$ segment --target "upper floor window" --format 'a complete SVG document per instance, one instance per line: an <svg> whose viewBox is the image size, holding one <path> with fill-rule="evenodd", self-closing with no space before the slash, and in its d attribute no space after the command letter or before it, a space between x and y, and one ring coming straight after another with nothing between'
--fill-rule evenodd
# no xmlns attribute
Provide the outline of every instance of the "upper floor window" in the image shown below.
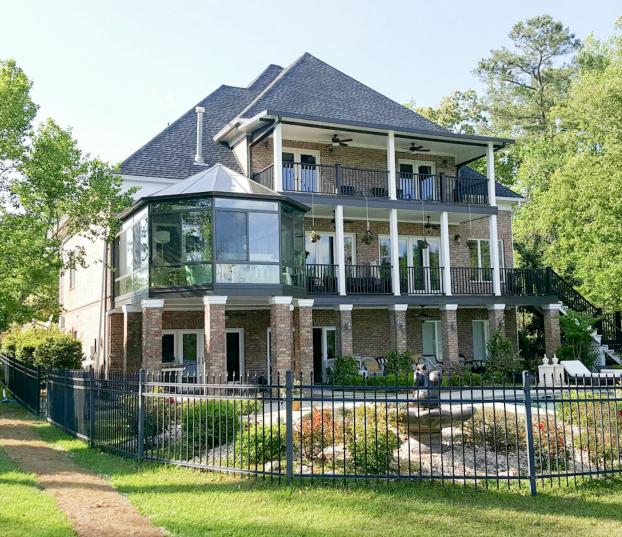
<svg viewBox="0 0 622 537"><path fill-rule="evenodd" d="M69 289L74 289L75 287L76 274L76 270L74 266L69 269Z"/></svg>
<svg viewBox="0 0 622 537"><path fill-rule="evenodd" d="M318 166L320 158L320 151L292 149L288 149L282 153L283 172L282 177L284 190L304 192L318 192Z"/></svg>
<svg viewBox="0 0 622 537"><path fill-rule="evenodd" d="M480 269L473 273L472 279L485 280L492 280L492 275L490 259L490 241L487 239L471 239L466 243L469 249L470 269ZM503 240L498 240L499 261L502 279L504 274L503 270L505 266L504 257L504 249Z"/></svg>
<svg viewBox="0 0 622 537"><path fill-rule="evenodd" d="M115 280L115 295L120 296L147 288L148 280L148 263L149 253L148 232L147 211L145 210L133 216L125 222L115 242L115 261L116 265Z"/></svg>
<svg viewBox="0 0 622 537"><path fill-rule="evenodd" d="M309 232L306 237L305 249L307 253L306 264L318 264L333 265L337 264L337 255L335 235L333 232L321 232L318 240L312 243ZM344 233L345 265L352 265L356 264L356 246L355 234L351 233Z"/></svg>

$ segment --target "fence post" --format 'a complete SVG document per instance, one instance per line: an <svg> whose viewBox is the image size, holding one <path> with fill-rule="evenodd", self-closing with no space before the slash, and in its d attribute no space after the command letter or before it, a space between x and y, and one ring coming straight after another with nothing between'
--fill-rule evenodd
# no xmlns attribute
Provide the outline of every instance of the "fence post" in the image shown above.
<svg viewBox="0 0 622 537"><path fill-rule="evenodd" d="M42 366L38 365L36 372L36 413L39 417L41 410L41 385L42 373L41 375Z"/></svg>
<svg viewBox="0 0 622 537"><path fill-rule="evenodd" d="M92 365L89 369L89 384L88 382L89 389L88 393L89 401L89 442L91 447L94 447L95 443L94 435L95 429L95 409L94 404L95 398L94 394L95 388L95 374Z"/></svg>
<svg viewBox="0 0 622 537"><path fill-rule="evenodd" d="M142 367L139 371L138 388L138 420L137 457L139 461L143 458L144 450L144 425L145 419L144 396L143 396L145 376L145 371Z"/></svg>
<svg viewBox="0 0 622 537"><path fill-rule="evenodd" d="M536 486L535 457L531 407L532 399L531 400L530 377L530 373L527 371L523 371L524 402L525 408L525 421L527 444L527 454L528 470L531 495L535 497L537 493Z"/></svg>
<svg viewBox="0 0 622 537"><path fill-rule="evenodd" d="M286 439L286 474L287 482L291 484L293 477L293 385L292 372L287 370L286 375Z"/></svg>

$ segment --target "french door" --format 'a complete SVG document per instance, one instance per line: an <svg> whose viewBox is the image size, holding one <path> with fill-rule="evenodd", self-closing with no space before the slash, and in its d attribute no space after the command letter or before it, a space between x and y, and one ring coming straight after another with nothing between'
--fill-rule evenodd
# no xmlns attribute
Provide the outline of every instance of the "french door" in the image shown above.
<svg viewBox="0 0 622 537"><path fill-rule="evenodd" d="M314 382L319 383L327 381L326 371L328 360L333 360L336 356L336 327L313 327L313 345L314 367Z"/></svg>
<svg viewBox="0 0 622 537"><path fill-rule="evenodd" d="M398 241L398 252L401 280L400 284L403 289L407 290L409 294L431 294L441 291L440 258L440 239L436 237L400 237ZM383 253L390 253L390 238L385 236L380 238L381 261L385 262L386 257ZM390 263L390 258L386 261Z"/></svg>
<svg viewBox="0 0 622 537"><path fill-rule="evenodd" d="M435 178L436 168L434 162L424 161L408 160L400 159L398 164L399 172L399 178L398 187L401 191L400 199L425 200L436 200L436 187Z"/></svg>
<svg viewBox="0 0 622 537"><path fill-rule="evenodd" d="M284 151L282 155L283 171L282 178L284 190L302 192L319 192L318 187L318 174L319 152L315 151L299 150L293 150L291 151Z"/></svg>
<svg viewBox="0 0 622 537"><path fill-rule="evenodd" d="M204 357L204 330L162 330L162 361L171 365L184 366L196 364L203 361Z"/></svg>

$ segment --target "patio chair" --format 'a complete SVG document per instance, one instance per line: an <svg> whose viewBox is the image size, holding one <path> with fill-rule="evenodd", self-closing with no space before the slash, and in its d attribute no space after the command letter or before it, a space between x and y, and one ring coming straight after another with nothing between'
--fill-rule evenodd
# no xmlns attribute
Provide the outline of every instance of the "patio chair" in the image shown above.
<svg viewBox="0 0 622 537"><path fill-rule="evenodd" d="M383 369L376 359L372 357L362 358L361 362L362 368L366 371L366 376L370 377L375 376L383 376Z"/></svg>
<svg viewBox="0 0 622 537"><path fill-rule="evenodd" d="M568 377L576 381L581 380L586 380L589 378L592 382L597 379L599 385L601 380L619 381L622 377L622 370L617 371L615 370L610 370L597 373L592 372L581 362L577 360L570 360L566 361L562 361L559 363L563 366Z"/></svg>

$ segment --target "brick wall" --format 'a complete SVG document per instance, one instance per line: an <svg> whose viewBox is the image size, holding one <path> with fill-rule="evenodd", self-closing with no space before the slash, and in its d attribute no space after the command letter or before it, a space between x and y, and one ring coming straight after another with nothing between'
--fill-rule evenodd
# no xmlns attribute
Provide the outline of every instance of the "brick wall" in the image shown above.
<svg viewBox="0 0 622 537"><path fill-rule="evenodd" d="M471 226L467 223L456 226L450 226L450 251L451 265L455 267L470 267L469 249L467 239L488 239L489 234L488 223L488 217L474 217ZM379 235L389 235L389 222L370 221L370 228L375 238L370 245L363 243L362 238L367 228L367 222L359 219L344 223L344 233L355 233L356 247L356 262L361 265L378 263L379 259L379 248L378 239ZM511 226L511 214L507 211L501 211L498 217L498 235L504 242L505 266L510 269L513 265ZM433 229L428 232L421 224L406 222L398 222L398 234L405 236L427 236L441 239L439 229ZM330 219L315 219L315 225L310 218L305 218L305 231L311 231L313 226L317 232L335 232L335 226ZM457 243L453 238L458 232L461 237L461 244Z"/></svg>
<svg viewBox="0 0 622 537"><path fill-rule="evenodd" d="M143 308L142 315L142 363L144 368L153 371L158 370L162 368L162 308Z"/></svg>
<svg viewBox="0 0 622 537"><path fill-rule="evenodd" d="M265 376L267 372L267 328L270 327L270 310L251 310L247 311L227 311L226 328L244 328L244 345L245 367L246 373L252 376Z"/></svg>
<svg viewBox="0 0 622 537"><path fill-rule="evenodd" d="M320 152L319 164L332 165L337 164L368 169L387 170L387 161L386 150L355 147L340 147L330 152L326 144L307 142L283 140L283 150L292 149L306 149ZM455 175L455 161L453 157L449 157L425 154L413 154L409 152L396 151L396 167L399 159L428 161L435 162L437 173L444 173L450 175ZM272 139L269 138L251 148L251 173L257 172L273 163ZM396 140L396 150L409 145L407 141Z"/></svg>
<svg viewBox="0 0 622 537"><path fill-rule="evenodd" d="M125 366L127 372L134 372L141 368L142 356L142 312L127 312L125 319Z"/></svg>
<svg viewBox="0 0 622 537"><path fill-rule="evenodd" d="M122 313L113 313L108 315L108 324L109 344L108 351L109 355L108 368L111 370L123 370L124 339L124 321Z"/></svg>

